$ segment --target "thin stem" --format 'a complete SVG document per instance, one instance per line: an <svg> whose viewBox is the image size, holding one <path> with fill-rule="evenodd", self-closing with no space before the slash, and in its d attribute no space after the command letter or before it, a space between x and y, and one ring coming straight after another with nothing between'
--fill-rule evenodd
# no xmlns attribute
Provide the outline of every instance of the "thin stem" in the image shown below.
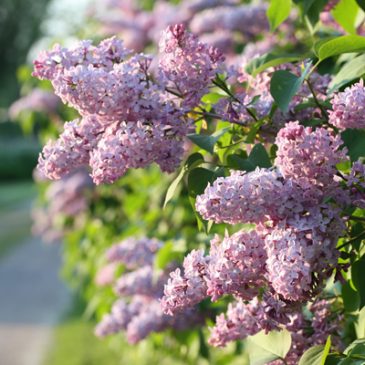
<svg viewBox="0 0 365 365"><path fill-rule="evenodd" d="M207 112L203 109L201 107L202 112L192 110L190 113L193 113L204 116L205 117L211 117L217 119L221 119L223 120L222 116L219 115L214 113ZM236 124L242 126L246 126L246 124L242 122L236 121L234 121L228 120L229 123Z"/></svg>
<svg viewBox="0 0 365 365"><path fill-rule="evenodd" d="M320 109L323 116L326 120L328 123L329 119L328 114L324 107L323 106L319 101L314 90L312 85L308 78L307 77L306 81L311 92L313 96L313 98L316 104L319 108Z"/></svg>
<svg viewBox="0 0 365 365"><path fill-rule="evenodd" d="M348 217L350 220L359 221L365 222L365 217L361 217L349 215L351 216Z"/></svg>
<svg viewBox="0 0 365 365"><path fill-rule="evenodd" d="M170 93L180 98L184 97L183 96L177 92L176 92L173 90L167 87L165 87L165 90Z"/></svg>
<svg viewBox="0 0 365 365"><path fill-rule="evenodd" d="M352 239L348 241L337 247L338 250L342 249L342 248L347 246L357 241L357 240L362 238L365 237L365 231L362 232L358 235L356 236Z"/></svg>
<svg viewBox="0 0 365 365"><path fill-rule="evenodd" d="M239 103L239 104L244 106L248 114L249 114L257 123L258 119L254 113L245 105L242 102L242 101L237 98L228 88L225 84L222 84L218 82L215 80L213 80L213 84L220 88L221 89L225 92L234 100ZM236 124L238 124L237 122Z"/></svg>

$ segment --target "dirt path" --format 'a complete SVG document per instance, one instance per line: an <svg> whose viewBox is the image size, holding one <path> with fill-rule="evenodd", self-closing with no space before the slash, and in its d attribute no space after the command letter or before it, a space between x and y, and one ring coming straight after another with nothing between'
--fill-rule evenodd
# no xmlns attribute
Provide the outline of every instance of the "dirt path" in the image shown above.
<svg viewBox="0 0 365 365"><path fill-rule="evenodd" d="M48 346L52 340L52 327L66 310L70 304L70 294L60 279L58 274L61 263L60 256L60 246L56 245L50 246L44 245L38 239L28 238L25 243L16 247L5 257L0 260L0 365L40 365Z"/></svg>

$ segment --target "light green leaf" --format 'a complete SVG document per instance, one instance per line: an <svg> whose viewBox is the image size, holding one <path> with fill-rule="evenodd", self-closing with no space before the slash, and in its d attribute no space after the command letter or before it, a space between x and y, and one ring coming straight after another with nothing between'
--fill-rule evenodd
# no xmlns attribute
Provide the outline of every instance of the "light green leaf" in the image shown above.
<svg viewBox="0 0 365 365"><path fill-rule="evenodd" d="M290 349L291 345L291 337L290 333L286 330L279 331L273 331L266 335L263 331L254 336L248 337L246 341L248 354L250 359L250 365L262 365L274 360L278 359L282 359L286 356Z"/></svg>
<svg viewBox="0 0 365 365"><path fill-rule="evenodd" d="M365 37L360 36L356 35L347 35L338 37L325 41L319 41L319 43L315 44L314 48L317 54L318 58L322 61L327 58L341 54L355 52L361 52L365 50Z"/></svg>
<svg viewBox="0 0 365 365"><path fill-rule="evenodd" d="M333 92L333 91L338 89L344 85L360 77L365 74L365 55L361 55L351 60L344 65L331 82L329 86L330 89L329 92Z"/></svg>
<svg viewBox="0 0 365 365"><path fill-rule="evenodd" d="M290 14L292 4L291 0L271 0L267 12L267 16L269 20L271 31L275 30L279 25L287 19Z"/></svg>
<svg viewBox="0 0 365 365"><path fill-rule="evenodd" d="M357 3L361 9L365 11L365 0L356 0Z"/></svg>
<svg viewBox="0 0 365 365"><path fill-rule="evenodd" d="M180 252L176 251L173 243L172 242L168 242L156 253L155 258L154 264L156 268L160 269L164 269L167 265L169 263L174 260L179 260L182 256L182 252Z"/></svg>
<svg viewBox="0 0 365 365"><path fill-rule="evenodd" d="M358 339L353 342L345 349L344 354L349 355L365 355L365 338L360 338L362 339Z"/></svg>
<svg viewBox="0 0 365 365"><path fill-rule="evenodd" d="M282 54L268 53L253 59L246 67L246 71L253 76L256 76L267 68L277 66L286 63L297 61L306 58L304 54L300 55L290 54Z"/></svg>
<svg viewBox="0 0 365 365"><path fill-rule="evenodd" d="M355 324L355 328L356 334L358 339L365 338L365 307L363 307L359 312L357 320Z"/></svg>
<svg viewBox="0 0 365 365"><path fill-rule="evenodd" d="M334 18L347 32L352 34L356 34L356 27L355 25L357 16L359 9L359 7L355 0L341 0L331 12L331 13Z"/></svg>
<svg viewBox="0 0 365 365"><path fill-rule="evenodd" d="M299 365L321 365L323 364L322 360L325 353L325 346L321 345L316 346L312 347L311 348L304 352L298 364Z"/></svg>
<svg viewBox="0 0 365 365"><path fill-rule="evenodd" d="M224 134L230 130L230 128L224 128L215 132L215 133L211 135L193 134L189 134L188 137L192 142L201 148L211 153L212 155L214 152L214 147L216 143Z"/></svg>

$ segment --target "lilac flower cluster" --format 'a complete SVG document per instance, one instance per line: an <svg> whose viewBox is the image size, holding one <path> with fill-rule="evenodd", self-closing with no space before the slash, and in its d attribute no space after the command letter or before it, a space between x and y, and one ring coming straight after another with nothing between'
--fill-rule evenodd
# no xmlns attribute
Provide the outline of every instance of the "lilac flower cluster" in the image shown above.
<svg viewBox="0 0 365 365"><path fill-rule="evenodd" d="M346 149L342 149L342 140L324 128L305 128L297 122L289 122L278 134L276 139L277 151L274 169L257 169L249 173L233 172L231 176L219 178L206 188L204 193L196 198L196 208L203 218L217 223L240 224L256 224L256 229L249 231L241 231L226 237L220 242L219 238L212 239L209 254L204 258L202 252L193 251L184 262L184 275L179 271L172 274L165 288L162 304L166 313L173 314L196 303L206 297L216 300L224 294L232 294L237 302L229 307L226 318L223 314L218 317L210 341L213 345L222 346L230 341L251 335L263 329L268 331L290 323L289 315L303 303L315 297L337 264L338 255L336 245L346 226L340 215L341 208L349 202L349 197L335 177L337 164L347 160ZM191 263L195 266L195 270L186 270ZM330 196L334 202L327 201ZM243 301L251 301L246 305Z"/></svg>
<svg viewBox="0 0 365 365"><path fill-rule="evenodd" d="M202 322L201 314L195 309L186 309L174 317L164 314L160 301L167 278L167 271L158 272L153 268L155 253L163 246L161 242L155 239L141 238L129 238L111 248L105 253L109 264L100 270L96 278L101 284L109 283L114 285L114 290L120 298L113 305L110 313L105 315L94 331L99 338L126 330L126 336L129 343L134 344L145 338L152 332L160 332L168 328L179 330L187 329ZM118 279L114 279L115 267L110 270L110 265L117 265L122 263L129 271L125 273ZM171 271L171 266L167 269Z"/></svg>
<svg viewBox="0 0 365 365"><path fill-rule="evenodd" d="M36 207L32 212L32 218L33 222L32 231L34 235L41 236L44 241L49 242L54 242L60 240L68 229L61 223L63 218L67 217L76 220L82 219L82 213L88 209L90 198L89 196L93 188L92 181L85 170L79 170L59 181L53 182L47 189L45 194L46 202L45 206Z"/></svg>
<svg viewBox="0 0 365 365"><path fill-rule="evenodd" d="M336 93L331 101L332 109L329 113L329 122L341 130L349 128L356 129L365 129L364 107L365 103L365 89L363 81L362 79L360 82L350 87L348 87L342 92Z"/></svg>
<svg viewBox="0 0 365 365"><path fill-rule="evenodd" d="M81 114L82 119L65 124L65 130L57 141L50 141L45 147L39 159L39 168L49 179L58 179L80 166L91 165L93 179L96 184L113 182L123 175L129 168L145 167L154 162L158 164L164 172L173 172L183 158L183 139L189 130L190 120L186 114L190 108L196 106L223 61L221 54L214 48L199 42L197 38L186 31L182 24L169 28L163 33L160 44L159 79L154 81L149 72L151 58L141 54L131 55L119 40L112 38L103 41L96 47L86 40L74 48L68 49L56 45L51 51L42 53L35 62L34 76L51 81L57 95L66 103L73 107ZM181 101L188 109L181 108Z"/></svg>
<svg viewBox="0 0 365 365"><path fill-rule="evenodd" d="M56 111L60 103L60 99L52 93L41 89L35 88L27 95L19 99L13 103L10 107L8 111L10 118L14 119L18 118L20 114L24 111L31 111L40 112L48 114L54 114Z"/></svg>
<svg viewBox="0 0 365 365"><path fill-rule="evenodd" d="M183 25L177 25L169 27L162 37L159 44L160 52L160 73L161 78L169 88L173 89L183 100L183 106L192 107L196 106L199 102L202 96L208 91L207 87L210 82L218 71L223 59L222 55L216 48L210 47L198 41L197 37L187 33Z"/></svg>

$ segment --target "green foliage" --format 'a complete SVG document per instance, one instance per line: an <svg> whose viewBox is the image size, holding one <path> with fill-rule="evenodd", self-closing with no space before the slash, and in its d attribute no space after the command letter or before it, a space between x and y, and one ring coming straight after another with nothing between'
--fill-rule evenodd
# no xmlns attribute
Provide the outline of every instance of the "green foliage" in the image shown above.
<svg viewBox="0 0 365 365"><path fill-rule="evenodd" d="M292 4L291 0L270 0L270 4L267 11L267 16L269 20L271 31L275 30L278 26L286 20L290 14Z"/></svg>
<svg viewBox="0 0 365 365"><path fill-rule="evenodd" d="M358 5L355 0L341 0L336 6L332 12L333 17L348 33L352 34L356 34L356 26L355 26L358 13L359 9Z"/></svg>
<svg viewBox="0 0 365 365"><path fill-rule="evenodd" d="M268 334L261 332L254 336L250 336L246 341L247 349L249 356L251 365L262 365L266 364L271 361L279 359L284 359L288 352L290 348L291 344L291 336L289 332L285 330L279 331L273 331Z"/></svg>
<svg viewBox="0 0 365 365"><path fill-rule="evenodd" d="M327 342L325 346L321 345L315 346L307 350L303 355L300 360L298 365L324 365L328 354L330 345L330 341L327 340Z"/></svg>
<svg viewBox="0 0 365 365"><path fill-rule="evenodd" d="M314 50L320 61L322 61L330 57L336 56L342 54L365 51L365 37L360 36L356 35L346 35L344 36L336 37L331 39L317 42L314 46Z"/></svg>
<svg viewBox="0 0 365 365"><path fill-rule="evenodd" d="M345 63L339 71L334 77L331 82L329 86L330 90L333 91L342 87L343 86L365 74L365 55L361 55Z"/></svg>

